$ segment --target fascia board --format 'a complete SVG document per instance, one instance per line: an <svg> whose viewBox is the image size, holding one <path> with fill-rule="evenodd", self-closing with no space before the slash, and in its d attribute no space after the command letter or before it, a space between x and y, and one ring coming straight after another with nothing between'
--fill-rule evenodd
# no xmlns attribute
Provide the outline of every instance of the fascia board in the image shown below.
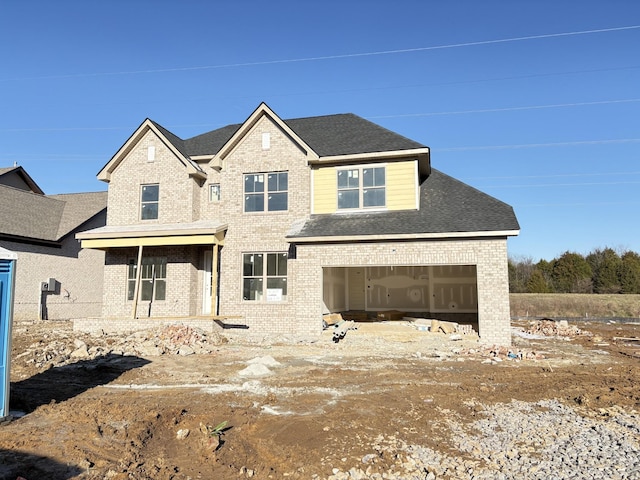
<svg viewBox="0 0 640 480"><path fill-rule="evenodd" d="M427 155L429 154L429 147L424 148L392 151L378 152L362 153L343 155L339 155L319 157L315 159L311 159L307 162L311 164L338 163L377 159L384 159L410 157L414 156Z"/></svg>
<svg viewBox="0 0 640 480"><path fill-rule="evenodd" d="M77 233L75 236L77 240L103 239L126 238L180 236L203 235L212 234L216 235L228 229L228 225L217 225L215 229L207 228L171 229L163 228L160 225L157 229L151 230L142 230L102 231L89 231Z"/></svg>
<svg viewBox="0 0 640 480"><path fill-rule="evenodd" d="M503 231L458 232L427 233L407 234L385 235L363 235L341 236L327 236L305 237L287 236L286 239L289 243L311 243L354 242L381 241L437 239L468 238L503 237L519 235L520 230L507 230Z"/></svg>

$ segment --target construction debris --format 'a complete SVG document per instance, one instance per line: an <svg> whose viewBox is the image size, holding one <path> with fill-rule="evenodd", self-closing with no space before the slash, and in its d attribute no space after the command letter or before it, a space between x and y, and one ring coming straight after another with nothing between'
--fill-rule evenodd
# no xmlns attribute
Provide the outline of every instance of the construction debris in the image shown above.
<svg viewBox="0 0 640 480"><path fill-rule="evenodd" d="M82 339L69 335L53 340L45 337L30 345L26 351L20 354L15 358L28 357L26 363L32 364L37 368L47 368L69 364L82 360L92 360L110 355L153 356L169 354L179 355L204 354L213 354L219 345L227 343L227 339L218 333L206 332L202 330L183 325L171 325L150 330L135 332L127 336L120 334L108 334L104 333L82 336Z"/></svg>
<svg viewBox="0 0 640 480"><path fill-rule="evenodd" d="M561 337L588 336L593 335L589 332L580 329L576 326L570 326L566 320L557 321L545 318L540 320L531 322L529 328L526 332L527 334L536 335L542 335L548 337L556 336Z"/></svg>
<svg viewBox="0 0 640 480"><path fill-rule="evenodd" d="M348 330L356 330L357 328L354 321L343 321L345 320L339 322L334 326L333 339L334 342L337 343L344 338Z"/></svg>

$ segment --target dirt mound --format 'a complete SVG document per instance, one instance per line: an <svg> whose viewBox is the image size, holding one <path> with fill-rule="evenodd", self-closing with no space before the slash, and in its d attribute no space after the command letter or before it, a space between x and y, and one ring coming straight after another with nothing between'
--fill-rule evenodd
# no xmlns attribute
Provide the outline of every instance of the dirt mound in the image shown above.
<svg viewBox="0 0 640 480"><path fill-rule="evenodd" d="M618 430L633 423L640 406L637 379L640 375L640 358L627 355L620 340L640 336L640 324L584 324L579 328L594 335L514 337L511 348L499 349L400 326L396 330L359 328L336 344L329 333L317 342L292 345L232 342L179 326L124 336L79 336L66 324L15 324L10 408L20 408L29 413L0 426L0 478L113 479L231 479L254 478L326 479L351 478L349 472L369 478L414 478L407 473L437 474L439 478L460 478L467 470L455 470L470 465L479 472L491 471L495 446L484 444L484 437L462 437L461 428L472 432L476 423L488 420L498 425L528 408L540 410L540 418L548 423L551 418L542 400L552 399L596 426L588 435L607 431L602 422ZM509 453L517 446L506 445L498 463L509 469L524 456ZM56 356L41 361L43 366L36 369L34 359L67 349L69 357L52 366ZM106 353L93 357L71 357L71 352L81 349L84 341L88 353L99 347ZM240 372L253 365L268 367L270 375L245 376ZM164 354L136 354L148 342ZM197 352L191 355L177 354L185 345ZM585 442L606 442L606 438L585 437ZM627 436L636 448L638 432ZM473 453L477 449L488 458L486 462ZM527 356L528 352L540 353L545 359ZM224 423L222 436L213 432ZM523 351L522 359L508 356Z"/></svg>

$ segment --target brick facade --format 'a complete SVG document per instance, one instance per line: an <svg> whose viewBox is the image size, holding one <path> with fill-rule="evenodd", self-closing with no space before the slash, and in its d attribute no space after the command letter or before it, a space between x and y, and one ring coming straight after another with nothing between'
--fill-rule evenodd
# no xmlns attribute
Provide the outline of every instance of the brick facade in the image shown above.
<svg viewBox="0 0 640 480"><path fill-rule="evenodd" d="M506 238L420 240L396 242L299 244L294 247L295 253L288 261L287 299L281 302L249 301L242 298L242 260L245 253L289 252L291 246L285 238L291 227L311 214L311 172L305 152L268 114L257 120L240 140L224 157L221 168L213 168L205 162L200 163L207 180L188 175L184 165L162 139L150 130L127 153L110 177L107 225L112 226L176 224L215 219L223 220L228 226L220 256L219 315L246 327L241 333L249 335L319 335L322 327L323 267L338 267L410 265L426 266L471 265L477 269L478 317L481 338L485 343L510 344L510 330ZM204 280L204 252L213 246L189 245L144 248L144 256L162 256L167 258L166 299L152 303L150 320L148 302L139 302L137 319L131 319L133 304L126 298L128 262L137 258L137 248L110 248L105 257L102 320L89 318L76 324L76 328L122 330L133 329L178 317L179 321L213 328L213 321L201 319ZM288 210L280 212L244 212L244 174L288 171ZM140 221L140 185L159 183L159 219ZM218 182L221 186L221 201L210 202L208 186ZM153 161L149 161L148 152L151 145L156 153ZM268 149L263 142L264 134L269 134Z"/></svg>
<svg viewBox="0 0 640 480"><path fill-rule="evenodd" d="M102 306L104 259L104 252L97 250L82 249L72 233L63 239L61 248L56 247L6 241L0 241L0 246L17 253L14 317L17 320L38 320L41 302L45 307L43 318L54 320L65 320L100 315ZM106 214L102 213L81 227L86 230L104 225ZM56 281L56 291L42 294L40 290L40 283L54 277Z"/></svg>

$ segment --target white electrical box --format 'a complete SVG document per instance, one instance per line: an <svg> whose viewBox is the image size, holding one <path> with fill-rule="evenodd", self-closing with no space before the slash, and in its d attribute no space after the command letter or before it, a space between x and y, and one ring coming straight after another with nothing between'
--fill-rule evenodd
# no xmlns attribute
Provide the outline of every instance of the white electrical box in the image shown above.
<svg viewBox="0 0 640 480"><path fill-rule="evenodd" d="M44 292L55 292L56 288L56 282L55 278L49 278L47 281L41 282L41 291Z"/></svg>

